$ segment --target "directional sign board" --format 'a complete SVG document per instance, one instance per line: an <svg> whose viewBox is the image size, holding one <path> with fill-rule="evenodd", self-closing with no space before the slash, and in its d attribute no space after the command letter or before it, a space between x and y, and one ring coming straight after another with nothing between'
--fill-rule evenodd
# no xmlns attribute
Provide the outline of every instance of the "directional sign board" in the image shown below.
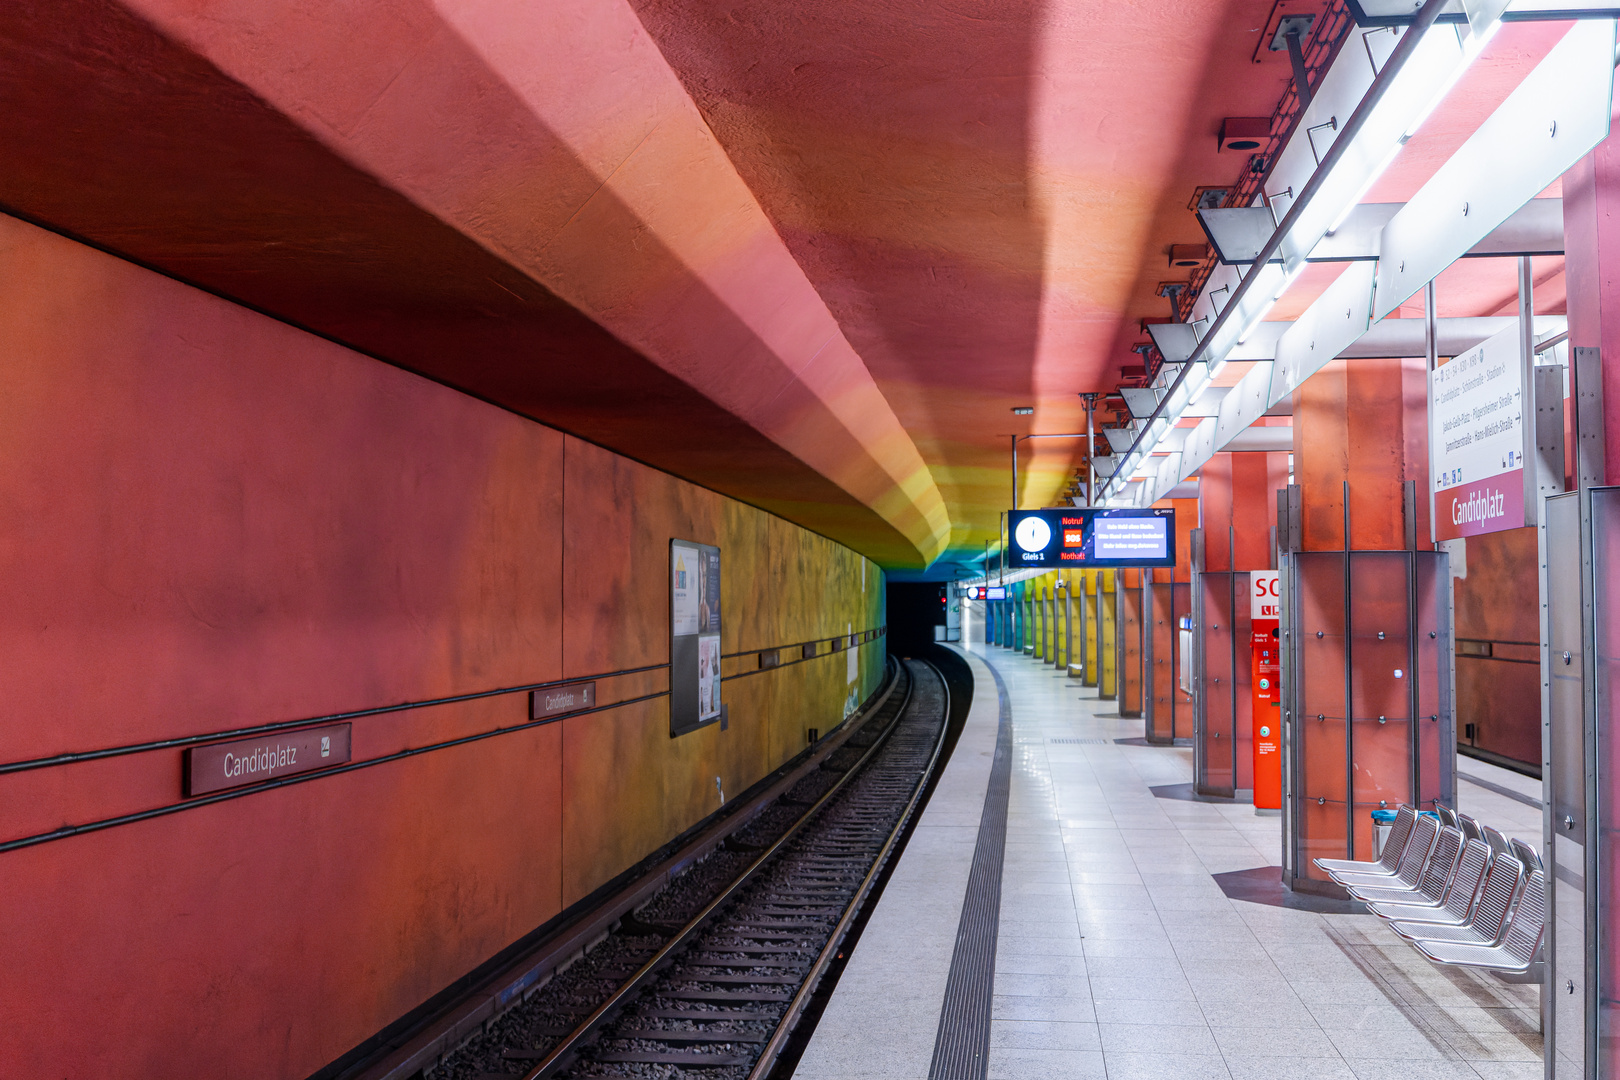
<svg viewBox="0 0 1620 1080"><path fill-rule="evenodd" d="M1052 567L1075 566L1101 568L1138 567L1173 567L1176 562L1176 532L1173 508L1134 508L1104 509L1076 508L1064 510L1011 511L1011 564L1020 567Z"/></svg>
<svg viewBox="0 0 1620 1080"><path fill-rule="evenodd" d="M1524 395L1519 327L1515 324L1431 372L1429 417L1434 539L1445 540L1522 527L1526 524L1524 489Z"/></svg>

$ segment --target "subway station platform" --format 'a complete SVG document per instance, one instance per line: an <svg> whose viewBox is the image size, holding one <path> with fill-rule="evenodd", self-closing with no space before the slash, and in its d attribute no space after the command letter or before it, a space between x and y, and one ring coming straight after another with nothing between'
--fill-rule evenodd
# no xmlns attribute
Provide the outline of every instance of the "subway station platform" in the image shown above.
<svg viewBox="0 0 1620 1080"><path fill-rule="evenodd" d="M1279 883L1280 819L1256 814L1251 805L1191 799L1191 749L1131 745L1143 726L1047 664L994 646L974 644L964 650L976 681L972 708L952 759L854 952L794 1076L803 1080L867 1077L923 1080L960 1055L987 1052L990 1080L1105 1077L1109 1080L1529 1080L1543 1076L1538 987L1429 963L1370 915L1348 912L1349 904L1288 895ZM1539 846L1541 821L1535 782L1467 758L1459 760L1459 809ZM971 979L973 939L963 904L983 913L973 862L995 846L994 769L998 730L1003 723L1009 775L998 912L993 914L993 996Z"/></svg>

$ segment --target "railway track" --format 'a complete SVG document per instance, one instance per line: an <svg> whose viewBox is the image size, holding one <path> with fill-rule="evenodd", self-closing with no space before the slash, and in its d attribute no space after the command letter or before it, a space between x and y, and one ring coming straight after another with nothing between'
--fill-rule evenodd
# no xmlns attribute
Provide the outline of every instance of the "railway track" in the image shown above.
<svg viewBox="0 0 1620 1080"><path fill-rule="evenodd" d="M904 661L904 685L810 775L804 777L764 814L621 925L605 942L425 1075L430 1080L535 1080L616 1076L724 1080L767 1078L909 823L940 755L949 713L949 692L943 676L925 661Z"/></svg>

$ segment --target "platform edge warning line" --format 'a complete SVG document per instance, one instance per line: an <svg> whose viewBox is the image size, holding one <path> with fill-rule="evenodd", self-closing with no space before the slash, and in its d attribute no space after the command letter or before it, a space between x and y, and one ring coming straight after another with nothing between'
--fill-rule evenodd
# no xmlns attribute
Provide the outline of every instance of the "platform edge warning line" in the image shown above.
<svg viewBox="0 0 1620 1080"><path fill-rule="evenodd" d="M983 1080L987 1075L994 988L994 978L1007 825L1013 744L1010 703L1005 683L992 664L985 662L996 684L999 714L996 746L947 981L929 1076L930 1080Z"/></svg>

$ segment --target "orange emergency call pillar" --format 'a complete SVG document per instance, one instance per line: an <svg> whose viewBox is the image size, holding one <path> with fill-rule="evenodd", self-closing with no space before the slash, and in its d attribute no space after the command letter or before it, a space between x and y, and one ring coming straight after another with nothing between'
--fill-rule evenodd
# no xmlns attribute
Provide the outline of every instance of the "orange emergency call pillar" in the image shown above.
<svg viewBox="0 0 1620 1080"><path fill-rule="evenodd" d="M1250 574L1250 619L1253 771L1253 800L1256 811L1280 812L1282 805L1282 743L1280 721L1280 618L1279 573L1275 571L1255 571Z"/></svg>

